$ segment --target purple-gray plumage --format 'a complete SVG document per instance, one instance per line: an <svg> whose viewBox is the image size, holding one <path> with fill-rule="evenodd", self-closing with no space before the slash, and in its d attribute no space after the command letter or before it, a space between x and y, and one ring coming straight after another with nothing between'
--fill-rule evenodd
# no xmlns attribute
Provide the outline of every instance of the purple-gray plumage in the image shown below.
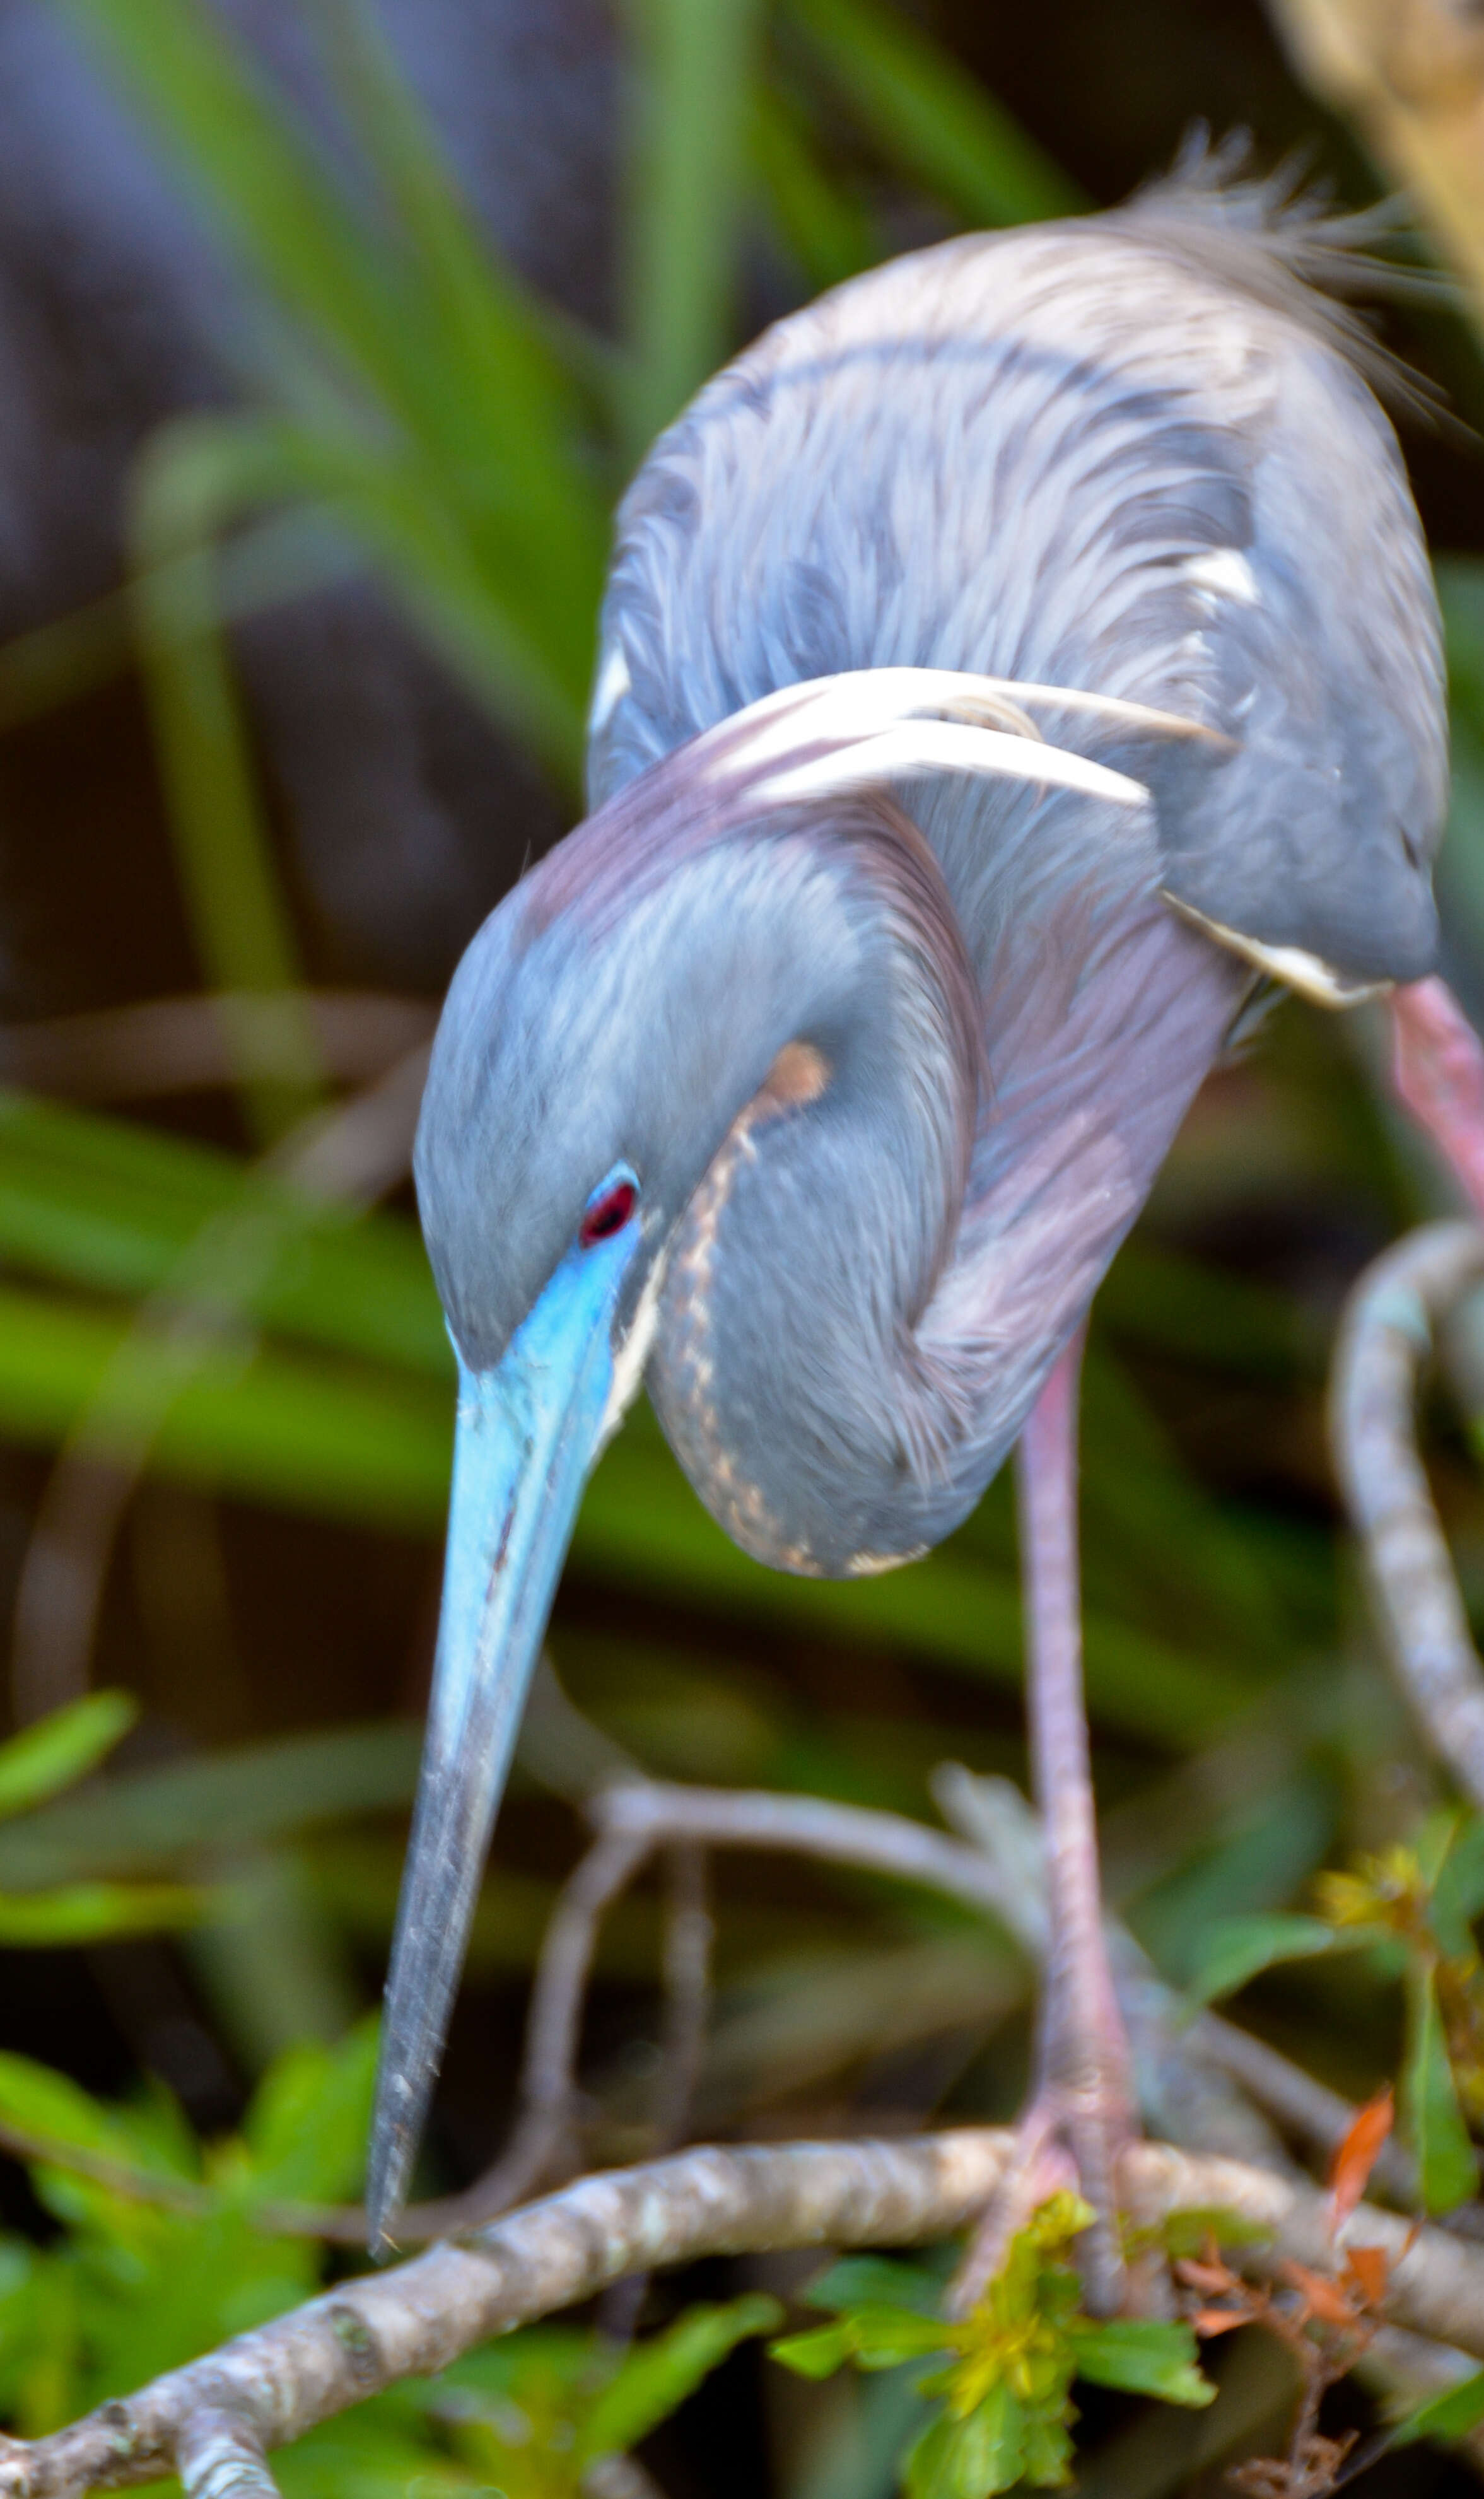
<svg viewBox="0 0 1484 2499"><path fill-rule="evenodd" d="M781 1569L848 1576L910 1558L961 1520L1017 1439L1261 969L1331 998L1429 969L1436 936L1430 879L1445 791L1441 669L1432 588L1396 445L1337 313L1307 294L1298 273L1324 248L1314 228L1261 226L1261 194L1206 184L1101 219L948 244L867 276L774 330L705 390L642 469L623 507L593 712L592 817L507 897L465 957L438 1031L417 1150L419 1204L463 1370L459 1439L430 1747L392 1971L370 2201L379 2225L401 2198L459 1964L475 1874L587 1462L644 1378L697 1492L740 1545ZM1028 1480L1041 1791L1052 1835L1053 2009L1030 2147L1075 2109L1079 2174L1103 2213L1126 2102L1100 1931L1078 1665L1070 1362Z"/></svg>
<svg viewBox="0 0 1484 2499"><path fill-rule="evenodd" d="M1250 983L1242 953L1321 990L1426 971L1436 939L1429 876L1445 793L1441 677L1431 582L1392 430L1325 313L1291 275L1292 230L1255 226L1252 192L1164 192L1115 216L952 243L875 272L779 326L713 382L656 448L624 503L592 726L593 818L501 906L456 984L431 1085L418 1172L434 1265L466 1351L495 1356L555 1262L586 1187L622 1152L645 1182L650 1385L668 1435L701 1495L738 1542L771 1564L828 1574L869 1570L930 1545L965 1513L999 1465L1137 1209ZM692 738L792 681L905 664L1098 691L1175 712L1221 733L1202 740L1042 705L1046 735L1135 776L1152 799L1139 814L1084 794L949 772L899 790L759 808ZM767 1076L790 1045L807 1046L816 1081L803 1093Z"/></svg>

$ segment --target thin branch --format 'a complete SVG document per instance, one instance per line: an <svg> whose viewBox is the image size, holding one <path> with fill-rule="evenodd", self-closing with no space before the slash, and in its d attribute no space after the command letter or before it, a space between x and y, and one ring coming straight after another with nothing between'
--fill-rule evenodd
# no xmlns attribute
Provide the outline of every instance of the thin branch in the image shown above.
<svg viewBox="0 0 1484 2499"><path fill-rule="evenodd" d="M519 2093L519 2113L507 2147L497 2163L462 2194L409 2209L399 2225L405 2236L423 2238L462 2229L506 2209L548 2178L567 2149L576 2099L575 2071L584 1998L602 1917L635 1873L655 1843L649 1834L605 1831L581 1861L557 1900L543 1938L532 1994ZM357 2213L355 2236L364 2235Z"/></svg>
<svg viewBox="0 0 1484 2499"><path fill-rule="evenodd" d="M278 2499L277 2488L264 2461L262 2444L252 2426L236 2415L205 2405L187 2418L176 2442L176 2467L187 2499Z"/></svg>
<svg viewBox="0 0 1484 2499"><path fill-rule="evenodd" d="M1253 2099L1312 2153L1327 2161L1346 2139L1357 2116L1356 2106L1308 2075L1268 2044L1217 2015L1207 2011L1197 2017L1186 2033L1199 2054L1219 2064ZM1414 2206L1419 2192L1415 2161L1393 2137L1381 2149L1371 2172L1371 2183L1390 2200L1408 2210Z"/></svg>
<svg viewBox="0 0 1484 2499"><path fill-rule="evenodd" d="M706 1853L694 1844L681 1843L668 1851L670 1886L664 1947L665 2016L655 2128L656 2155L677 2150L686 2137L706 2041L711 1991L711 1960L716 1927L709 1907Z"/></svg>
<svg viewBox="0 0 1484 2499"><path fill-rule="evenodd" d="M1024 1900L1003 1871L977 1849L902 1816L818 1800L760 1791L708 1789L648 1780L614 1784L590 1801L589 1815L600 1832L641 1839L647 1848L679 1842L788 1852L830 1863L852 1865L933 1889L995 1918L1018 1943L1028 1936Z"/></svg>
<svg viewBox="0 0 1484 2499"><path fill-rule="evenodd" d="M409 2208L400 2223L403 2237L424 2238L489 2221L552 2175L565 2145L577 2097L575 2072L582 2004L601 1919L649 1856L661 1848L734 1846L805 1855L830 1863L855 1865L926 1886L999 1919L1018 1940L1045 1930L1028 1927L1017 1887L980 1851L901 1816L802 1797L706 1789L631 1777L601 1788L586 1803L598 1836L560 1897L543 1939L532 1999L515 2126L499 2162L457 2196ZM360 2238L359 2214L345 2216L335 2236Z"/></svg>
<svg viewBox="0 0 1484 2499"><path fill-rule="evenodd" d="M284 1080L298 1070L298 1019L306 1013L327 1072L343 1083L368 1084L431 1037L437 1010L421 999L371 992L302 992L289 1013L278 994L218 993L163 998L21 1024L0 1025L0 1081L48 1094L98 1101L156 1096L234 1086L245 1074L259 1080Z"/></svg>
<svg viewBox="0 0 1484 2499"><path fill-rule="evenodd" d="M976 1834L975 1846L895 1814L805 1797L700 1788L636 1778L618 1780L590 1798L586 1810L601 1834L559 1899L538 1961L515 2128L497 2165L457 2196L408 2208L400 2224L404 2239L419 2239L486 2222L554 2173L577 2097L575 2067L582 1999L602 1917L650 1853L678 1845L787 1851L919 1883L998 1921L1034 1964L1046 1949L1045 1900L1036 1815L1018 1792L946 1765L933 1783L940 1805ZM1130 1934L1111 1921L1116 1976L1143 2067L1160 2066L1157 2125L1173 2127L1190 2103L1209 2123L1190 2128L1197 2148L1245 2105L1227 2093L1210 2109L1216 2078L1228 2078L1326 2156L1348 2129L1355 2111L1271 2049L1210 2015L1186 2024L1183 2005L1156 1975ZM1409 2202L1410 2172L1401 2154L1376 2173L1383 2191ZM350 2242L365 2238L359 2211L335 2217L329 2235ZM1261 2158L1271 2143L1252 2139L1257 2121L1250 2118L1241 2152ZM1178 2092L1169 2089L1171 2066L1178 2069Z"/></svg>
<svg viewBox="0 0 1484 2499"><path fill-rule="evenodd" d="M205 2411L226 2415L247 2452L251 2437L272 2450L407 2376L436 2373L476 2343L588 2299L626 2273L711 2256L813 2248L904 2245L940 2239L965 2226L995 2191L1017 2147L1009 2129L963 2129L910 2140L697 2150L632 2169L588 2177L492 2224L464 2245L441 2244L404 2265L351 2281L44 2440L0 2449L0 2499L58 2499L81 2488L132 2486L172 2469L190 2423ZM1331 2261L1327 2199L1318 2190L1244 2164L1148 2144L1131 2147L1120 2168L1119 2200L1137 2225L1157 2227L1174 2210L1224 2209L1272 2232L1263 2263L1291 2259L1316 2267ZM1389 2316L1398 2325L1484 2355L1484 2252L1365 2205L1349 2224L1352 2241L1384 2249L1390 2265Z"/></svg>
<svg viewBox="0 0 1484 2499"><path fill-rule="evenodd" d="M678 2149L688 2137L695 2090L705 2053L711 1992L711 1962L715 1931L709 1904L706 1854L694 1844L680 1844L668 1850L668 1893L663 1958L665 1999L652 2150L656 2158ZM649 2273L638 2273L612 2285L599 2305L598 2328L613 2344L628 2344L636 2329L649 2287Z"/></svg>
<svg viewBox="0 0 1484 2499"><path fill-rule="evenodd" d="M192 2181L116 2161L79 2146L58 2144L42 2133L0 2120L0 2148L28 2164L43 2165L83 2179L123 2199L201 2217L218 2212L222 2199L210 2188Z"/></svg>
<svg viewBox="0 0 1484 2499"><path fill-rule="evenodd" d="M1445 1221L1414 1232L1371 1264L1350 1296L1338 1344L1331 1398L1331 1432L1335 1462L1365 1556L1396 1671L1432 1745L1476 1807L1484 1810L1484 1676L1416 1443L1414 1410L1418 1380L1439 1320L1464 1292L1484 1279L1484 1233L1472 1224Z"/></svg>
<svg viewBox="0 0 1484 2499"><path fill-rule="evenodd" d="M652 1852L668 1849L676 1876L665 1947L668 2009L656 2150L671 2150L681 2139L704 2034L712 1923L696 1858L704 1847L726 1845L791 1851L924 1885L1009 1925L1029 1961L1039 1960L1046 1934L1038 1824L1028 1801L1008 1782L977 1778L957 1765L944 1765L932 1783L939 1801L980 1843L972 1846L898 1815L808 1798L674 1786L630 1775L587 1800L599 1834L560 1895L544 1937L532 1997L515 2126L498 2163L459 2194L410 2206L400 2219L403 2242L424 2242L485 2223L555 2176L571 2157L570 2133L580 2101L576 2073L583 2003L602 1918ZM1209 2012L1187 2023L1182 2001L1161 1981L1126 1930L1110 1921L1115 1975L1142 2064L1161 2067L1146 2115L1198 2151L1223 2140L1245 2103L1222 2097L1211 2107L1210 2075L1227 2076L1310 2149L1327 2158L1348 2131L1356 2111L1268 2045ZM135 2199L211 2210L210 2190L103 2160L12 2127L0 2127L0 2142L20 2157L76 2171ZM364 2210L270 2202L253 2207L253 2223L266 2231L365 2245ZM1380 2191L1404 2206L1413 2201L1413 2167L1400 2148L1388 2145L1373 2174ZM1250 2129L1232 2149L1251 2160L1277 2157Z"/></svg>

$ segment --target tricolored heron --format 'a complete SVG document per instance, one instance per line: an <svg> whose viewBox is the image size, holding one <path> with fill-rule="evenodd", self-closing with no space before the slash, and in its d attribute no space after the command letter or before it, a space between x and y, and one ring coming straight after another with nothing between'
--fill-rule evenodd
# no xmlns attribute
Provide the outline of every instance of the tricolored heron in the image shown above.
<svg viewBox="0 0 1484 2499"><path fill-rule="evenodd" d="M1051 1868L1054 1945L1043 1991L1040 2084L1026 2123L1027 2176L1071 2158L1103 2212L1130 2094L1103 1954L1079 1649L1075 1517L1076 1347L1088 1304L1193 1095L1264 975L1335 1002L1431 971L1436 933L1430 880L1447 787L1439 634L1429 570L1395 438L1359 367L1350 318L1305 281L1337 246L1258 186L1166 184L1115 214L946 243L873 273L780 324L711 383L652 452L622 505L592 719L590 818L503 901L471 944L448 994L416 1152L422 1218L461 1371L454 1489L428 1748L392 1968L370 2195L378 2228L397 2209L424 2115L494 1811L585 1477L642 1379L699 1496L745 1549L779 1569L848 1576L911 1560L963 1519L1019 1438L1034 1750ZM1116 2298L1116 2263L1105 2247L1099 2298Z"/></svg>

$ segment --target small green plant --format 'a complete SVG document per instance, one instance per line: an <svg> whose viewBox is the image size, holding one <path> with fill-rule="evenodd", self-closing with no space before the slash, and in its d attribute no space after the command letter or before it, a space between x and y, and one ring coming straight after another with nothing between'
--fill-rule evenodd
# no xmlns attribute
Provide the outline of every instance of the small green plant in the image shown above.
<svg viewBox="0 0 1484 2499"><path fill-rule="evenodd" d="M1093 2320L1080 2312L1081 2288L1069 2251L1094 2215L1081 2198L1065 2191L1051 2198L1012 2240L1004 2263L970 2315L954 2320L941 2315L939 2284L921 2269L879 2259L849 2259L833 2267L808 2295L812 2304L836 2310L836 2321L773 2345L773 2356L806 2377L824 2378L849 2360L862 2370L883 2370L920 2360L936 2363L919 2382L920 2392L937 2399L933 2413L902 2461L908 2499L984 2499L1021 2484L1063 2486L1071 2478L1075 2379L1198 2408L1213 2401L1214 2390L1198 2370L1194 2331L1187 2323L1140 2320Z"/></svg>
<svg viewBox="0 0 1484 2499"><path fill-rule="evenodd" d="M1406 2013L1402 2099L1407 2136L1417 2160L1422 2204L1429 2214L1450 2211L1476 2191L1479 2164L1468 2127L1484 2125L1484 1969L1472 1930L1484 1907L1484 1819L1440 1809L1429 1815L1411 1843L1357 1856L1346 1868L1322 1872L1314 1883L1314 1915L1271 1914L1223 1920L1213 1927L1192 1992L1204 2002L1232 1994L1265 1969L1296 1960L1365 1948L1404 1986Z"/></svg>
<svg viewBox="0 0 1484 2499"><path fill-rule="evenodd" d="M0 2056L0 2120L13 2143L25 2141L32 2188L62 2232L44 2249L13 2236L0 2242L0 2410L23 2435L37 2435L301 2301L317 2288L324 2272L324 2252L313 2236L283 2226L295 2217L283 2208L348 2197L358 2185L374 2063L374 2025L367 2022L336 2050L295 2049L273 2067L256 2093L240 2135L202 2146L173 2097L154 2081L122 2105L100 2102L64 2076L19 2056Z"/></svg>

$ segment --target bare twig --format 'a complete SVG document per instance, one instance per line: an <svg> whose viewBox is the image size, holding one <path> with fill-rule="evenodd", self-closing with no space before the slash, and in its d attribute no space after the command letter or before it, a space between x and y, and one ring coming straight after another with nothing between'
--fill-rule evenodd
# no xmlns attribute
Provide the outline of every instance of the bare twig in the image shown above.
<svg viewBox="0 0 1484 2499"><path fill-rule="evenodd" d="M665 2018L655 2130L657 2155L672 2151L685 2140L705 2045L711 1988L711 1960L715 1929L709 1902L705 1852L694 1844L679 1844L669 1851L670 1888L664 1946Z"/></svg>
<svg viewBox="0 0 1484 2499"><path fill-rule="evenodd" d="M759 1791L709 1789L650 1780L614 1784L592 1799L588 1812L599 1831L640 1838L647 1849L679 1842L783 1852L857 1866L937 1890L995 1918L1017 1942L1028 1935L1023 1902L1000 1869L975 1848L902 1816L815 1799Z"/></svg>
<svg viewBox="0 0 1484 2499"><path fill-rule="evenodd" d="M697 1860L704 1845L788 1850L917 1882L1012 1925L1028 1960L1038 1960L1046 1933L1037 1822L1032 1807L1008 1782L980 1779L951 1764L934 1776L934 1793L982 1842L972 1847L901 1816L807 1798L673 1786L640 1778L620 1755L599 1754L597 1765L628 1775L587 1801L599 1834L561 1893L545 1934L532 1995L515 2126L498 2164L460 2194L410 2206L400 2219L403 2241L423 2242L487 2222L570 2162L582 2006L602 1918L652 1852L668 1849L676 1875L664 1952L668 2002L655 2149L666 2151L680 2142L704 2038L711 1924ZM1144 2063L1176 2061L1182 2088L1173 2093L1163 2073L1147 2112L1196 2151L1221 2147L1259 2161L1276 2158L1270 2138L1251 2133L1231 2142L1234 2103L1224 2098L1208 2108L1203 2084L1211 2071L1229 2077L1305 2145L1326 2158L1347 2134L1356 2111L1274 2050L1211 2013L1185 2021L1183 2003L1161 1982L1125 1930L1111 1921L1115 1973ZM13 2127L0 2128L0 2141L19 2157L75 2170L133 2198L210 2210L210 2191L73 2152ZM255 2224L268 2231L365 2244L365 2217L360 2207L321 2207L270 2201L252 2209ZM1372 2173L1382 2191L1403 2206L1412 2202L1413 2167L1399 2147L1388 2145Z"/></svg>
<svg viewBox="0 0 1484 2499"><path fill-rule="evenodd" d="M248 2422L218 2408L204 2406L186 2418L176 2444L175 2464L187 2499L277 2499L276 2486L264 2461L262 2443Z"/></svg>
<svg viewBox="0 0 1484 2499"><path fill-rule="evenodd" d="M124 2199L202 2217L218 2212L221 2201L211 2189L196 2182L113 2160L80 2146L57 2144L39 2131L24 2128L8 2120L0 2123L0 2148L25 2162L43 2165L84 2179Z"/></svg>
<svg viewBox="0 0 1484 2499"><path fill-rule="evenodd" d="M299 1017L307 1014L326 1073L347 1084L369 1084L431 1036L437 1010L424 1000L371 992L303 992L288 1014L279 995L230 993L171 997L0 1028L0 1081L48 1094L101 1101L157 1096L234 1086L245 1076L258 1080L290 1079L300 1070Z"/></svg>
<svg viewBox="0 0 1484 2499"><path fill-rule="evenodd" d="M696 2084L704 2056L709 2009L714 1923L709 1906L706 1853L693 1844L680 1844L667 1851L669 1882L663 1958L665 1998L653 2145L656 2158L679 2148L687 2137ZM637 2326L649 2286L649 2275L641 2272L611 2286L599 2306L599 2328L614 2343L628 2343Z"/></svg>
<svg viewBox="0 0 1484 2499"><path fill-rule="evenodd" d="M1331 1430L1335 1461L1376 1595L1389 1648L1402 1683L1435 1749L1475 1805L1484 1810L1484 1677L1416 1444L1414 1411L1417 1383L1437 1322L1462 1293L1484 1278L1484 1233L1470 1223L1447 1222L1423 1227L1387 1251L1365 1272L1347 1306L1337 1349L1331 1400Z"/></svg>
<svg viewBox="0 0 1484 2499"><path fill-rule="evenodd" d="M602 1917L638 1869L655 1843L648 1834L604 1831L580 1862L558 1899L543 1938L532 1996L520 2086L519 2113L508 2145L496 2164L461 2195L412 2208L400 2223L404 2235L423 2238L468 2226L512 2205L549 2176L566 2155L576 2100L575 2070L584 1997Z"/></svg>
<svg viewBox="0 0 1484 2499"><path fill-rule="evenodd" d="M264 1169L321 1203L368 1210L407 1178L432 1045L426 1039L400 1055L374 1081L349 1099L306 1118L265 1158Z"/></svg>
<svg viewBox="0 0 1484 2499"><path fill-rule="evenodd" d="M405 2376L433 2373L491 2335L583 2301L627 2273L715 2256L829 2246L901 2245L942 2238L964 2226L996 2190L1016 2146L1009 2130L972 2128L910 2140L698 2150L625 2171L591 2176L485 2228L466 2245L440 2245L403 2266L351 2281L48 2438L0 2449L2 2499L55 2499L83 2487L134 2485L171 2469L188 2423L205 2410L222 2414L272 2450ZM1131 2147L1119 2170L1119 2201L1139 2226L1157 2227L1174 2210L1229 2210L1274 2234L1263 2260L1322 2266L1332 2259L1327 2198L1319 2191L1242 2163L1148 2144ZM1398 2324L1475 2353L1484 2353L1484 2255L1431 2227L1414 2232L1400 2217L1362 2205L1349 2225L1354 2242L1385 2250L1390 2278L1389 2316Z"/></svg>
<svg viewBox="0 0 1484 2499"><path fill-rule="evenodd" d="M693 1787L629 1777L597 1791L586 1807L600 1835L562 1897L546 1934L534 1988L516 2126L498 2164L456 2197L409 2208L401 2222L403 2238L422 2238L485 2222L555 2171L577 2097L574 2068L582 1997L601 1918L651 1852L683 1844L782 1851L857 1866L928 1887L1000 1922L1034 1964L1046 1947L1045 1899L1034 1812L1023 1797L948 1767L933 1782L940 1803L974 1830L982 1844L973 1846L898 1815L804 1797ZM1181 2002L1159 1981L1131 1936L1113 1925L1114 1967L1144 2066L1154 2062L1150 2030L1158 2030L1158 2061L1180 2066L1183 2093L1159 2093L1158 2122L1172 2126L1190 2112L1174 2102L1207 2099L1214 2077L1228 2077L1325 2156L1342 2139L1356 2112L1273 2050L1210 2015L1186 2024ZM1412 2178L1400 2152L1377 2176L1385 2191L1405 2203ZM1274 2157L1275 2148L1251 2118L1238 2148L1251 2158ZM355 2240L363 2235L358 2212L336 2218L331 2235ZM1210 2122L1189 2131L1193 2146L1210 2145L1215 2128ZM1214 2112L1226 2141L1233 2110L1227 2096Z"/></svg>
<svg viewBox="0 0 1484 2499"><path fill-rule="evenodd" d="M1196 2017L1187 2035L1200 2054L1217 2064L1308 2151L1326 2161L1347 2138L1358 2113L1355 2105L1317 2081L1265 2042L1210 2012ZM1409 2154L1393 2137L1381 2148L1371 2172L1371 2184L1402 2207L1411 2209L1417 2197L1416 2167Z"/></svg>
<svg viewBox="0 0 1484 2499"><path fill-rule="evenodd" d="M404 2236L424 2237L488 2221L552 2174L565 2150L576 2100L575 2066L583 1997L603 1914L650 1856L661 1848L748 1847L863 1866L934 1889L998 1918L1013 1932L1030 1933L1016 1888L980 1851L900 1816L801 1797L693 1787L628 1778L597 1791L586 1806L599 1835L569 1880L548 1925L537 1967L520 2087L520 2111L509 2142L497 2164L458 2196L408 2210L401 2224Z"/></svg>

